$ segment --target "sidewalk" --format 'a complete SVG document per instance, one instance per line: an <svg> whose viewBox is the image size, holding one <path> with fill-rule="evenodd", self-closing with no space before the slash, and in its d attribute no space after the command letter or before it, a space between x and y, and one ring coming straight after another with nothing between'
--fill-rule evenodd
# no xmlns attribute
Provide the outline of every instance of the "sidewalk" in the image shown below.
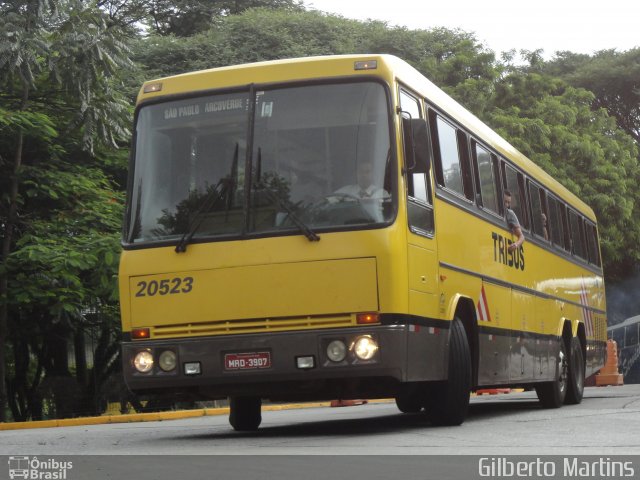
<svg viewBox="0 0 640 480"><path fill-rule="evenodd" d="M108 424L161 421L208 416L229 415L229 407L181 410L161 412L106 415L94 417L82 417L69 419L0 423L0 431L45 428ZM262 405L262 411L277 411L293 409L332 407L332 401L316 402L275 405ZM378 399L376 400L367 400L369 404L394 402L392 399Z"/></svg>
<svg viewBox="0 0 640 480"><path fill-rule="evenodd" d="M210 408L191 410L180 410L163 412L145 413L122 414L118 415L106 415L95 417L83 417L67 419L21 422L0 423L0 431L26 429L44 428L76 426L106 424L159 421L199 417L205 416L228 415L229 411L228 407L221 408ZM318 402L316 403L308 403L277 405L263 405L262 411L276 411L290 409L329 407L331 402Z"/></svg>

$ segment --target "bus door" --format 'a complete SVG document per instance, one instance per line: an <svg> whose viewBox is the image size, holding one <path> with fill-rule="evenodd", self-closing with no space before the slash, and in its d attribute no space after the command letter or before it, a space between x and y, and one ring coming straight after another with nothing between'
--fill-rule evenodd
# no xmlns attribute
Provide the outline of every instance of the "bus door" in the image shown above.
<svg viewBox="0 0 640 480"><path fill-rule="evenodd" d="M401 88L400 93L400 103L402 111L403 138L405 162L404 166L407 173L407 214L410 233L408 237L408 258L409 310L410 314L420 316L433 316L436 306L436 295L438 287L438 264L434 234L434 218L429 165L426 157L428 141L426 123L418 125L411 120L423 119L421 103L417 96Z"/></svg>

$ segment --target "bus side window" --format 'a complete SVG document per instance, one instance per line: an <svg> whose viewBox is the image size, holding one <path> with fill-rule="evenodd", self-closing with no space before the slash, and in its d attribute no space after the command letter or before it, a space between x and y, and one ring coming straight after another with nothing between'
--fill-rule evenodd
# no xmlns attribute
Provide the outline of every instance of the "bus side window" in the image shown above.
<svg viewBox="0 0 640 480"><path fill-rule="evenodd" d="M502 161L502 168L504 187L511 192L511 208L515 213L523 228L528 229L529 227L528 217L526 214L525 198L523 189L524 183L522 175L513 168Z"/></svg>
<svg viewBox="0 0 640 480"><path fill-rule="evenodd" d="M559 247L564 249L564 233L559 201L555 197L547 196L549 209L548 224L550 229L551 239L554 244Z"/></svg>
<svg viewBox="0 0 640 480"><path fill-rule="evenodd" d="M564 234L563 237L563 247L566 251L571 252L572 250L570 234L569 229L569 224L567 214L567 208L565 204L561 202L558 203L559 208L561 221L562 225L562 230Z"/></svg>
<svg viewBox="0 0 640 480"><path fill-rule="evenodd" d="M582 217L572 210L569 210L569 219L571 238L571 253L581 258L587 259L584 238L584 232L582 223Z"/></svg>
<svg viewBox="0 0 640 480"><path fill-rule="evenodd" d="M436 179L439 185L451 191L467 198L470 192L465 190L465 183L468 187L469 183L465 178L469 173L468 168L465 168L464 163L468 158L463 151L461 152L460 147L466 144L466 136L459 137L459 131L450 123L434 111L430 110L429 116L435 162Z"/></svg>
<svg viewBox="0 0 640 480"><path fill-rule="evenodd" d="M549 235L547 223L547 216L544 207L544 191L530 181L528 183L529 203L531 207L531 212L532 222L531 222L533 233L549 241Z"/></svg>
<svg viewBox="0 0 640 480"><path fill-rule="evenodd" d="M424 172L413 173L408 174L408 196L420 200L431 205L430 196L428 190L427 174ZM401 108L403 113L402 118L407 120L412 119L418 119L422 117L419 100L404 90L400 90L400 98ZM413 153L410 148L411 146L410 136L412 132L407 130L409 124L403 121L403 137L405 152L405 167L409 172L413 158Z"/></svg>
<svg viewBox="0 0 640 480"><path fill-rule="evenodd" d="M520 171L517 174L517 179L519 192L519 196L521 200L521 208L523 216L521 221L526 229L530 229L529 213L528 202L528 198L526 194L525 183L524 175Z"/></svg>
<svg viewBox="0 0 640 480"><path fill-rule="evenodd" d="M598 247L598 241L597 230L595 225L587 221L586 226L586 233L587 247L589 259L589 262L597 266L600 266L600 257Z"/></svg>
<svg viewBox="0 0 640 480"><path fill-rule="evenodd" d="M464 195L468 200L473 201L474 196L472 175L469 156L469 145L468 136L461 130L457 130L458 149L460 154L460 163L462 174Z"/></svg>
<svg viewBox="0 0 640 480"><path fill-rule="evenodd" d="M500 193L498 189L497 172L495 166L497 159L478 143L472 140L472 158L476 183L478 187L478 193L476 199L478 206L501 215L501 207L502 203L499 199Z"/></svg>
<svg viewBox="0 0 640 480"><path fill-rule="evenodd" d="M544 189L540 188L539 191L539 195L542 211L541 218L543 227L542 230L542 235L546 241L551 241L550 233L548 207L547 203L546 192Z"/></svg>
<svg viewBox="0 0 640 480"><path fill-rule="evenodd" d="M428 180L428 172L415 168L415 165L411 165L415 159L413 158L415 145L412 145L412 136L417 135L417 131L412 131L411 123L408 118L403 118L403 138L405 159L405 163L407 174L407 193L410 198L418 200L426 204L431 205L431 201L430 188ZM413 137L414 143L418 140Z"/></svg>
<svg viewBox="0 0 640 480"><path fill-rule="evenodd" d="M431 198L431 188L429 180L429 172L413 171L409 172L409 166L405 165L408 171L407 180L407 190L408 200L407 204L408 214L408 222L411 229L414 233L430 235L434 230L434 220L432 203ZM417 98L401 89L400 94L401 108L406 118L410 117L414 119L422 118L420 106L420 102ZM408 151L411 140L407 137L412 133L406 129L403 129L405 152L405 162L411 162L412 152ZM403 125L407 125L403 120Z"/></svg>

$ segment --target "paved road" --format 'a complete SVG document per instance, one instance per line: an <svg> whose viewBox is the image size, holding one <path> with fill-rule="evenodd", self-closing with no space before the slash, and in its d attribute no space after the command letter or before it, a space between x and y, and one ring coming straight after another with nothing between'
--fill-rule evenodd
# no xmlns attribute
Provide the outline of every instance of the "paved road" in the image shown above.
<svg viewBox="0 0 640 480"><path fill-rule="evenodd" d="M545 410L540 407L533 392L473 397L468 420L461 427L433 427L419 414L401 414L393 403L388 403L339 408L313 408L264 412L262 426L258 432L248 433L233 432L224 416L205 417L161 422L84 426L12 431L0 431L0 455L109 455L113 454L158 455L180 454L262 455L450 455L462 453L472 455L589 455L640 455L640 385L627 385L623 387L587 388L582 404L554 410Z"/></svg>

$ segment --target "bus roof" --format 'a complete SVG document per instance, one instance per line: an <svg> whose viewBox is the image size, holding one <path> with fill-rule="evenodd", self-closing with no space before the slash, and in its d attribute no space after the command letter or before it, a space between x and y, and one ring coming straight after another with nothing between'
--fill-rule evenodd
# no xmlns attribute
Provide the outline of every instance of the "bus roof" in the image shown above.
<svg viewBox="0 0 640 480"><path fill-rule="evenodd" d="M139 93L137 101L138 105L152 99L196 92L235 87L256 83L263 84L291 81L301 81L322 78L342 78L355 75L370 75L383 78L390 82L397 80L418 93L429 102L450 116L471 133L476 136L498 153L507 158L523 170L532 178L548 188L555 194L595 222L595 214L591 208L484 123L405 61L392 55L363 54L308 57L267 61L216 68L186 73L145 82ZM377 68L356 70L355 61L377 60ZM162 83L161 90L156 91L151 87Z"/></svg>

